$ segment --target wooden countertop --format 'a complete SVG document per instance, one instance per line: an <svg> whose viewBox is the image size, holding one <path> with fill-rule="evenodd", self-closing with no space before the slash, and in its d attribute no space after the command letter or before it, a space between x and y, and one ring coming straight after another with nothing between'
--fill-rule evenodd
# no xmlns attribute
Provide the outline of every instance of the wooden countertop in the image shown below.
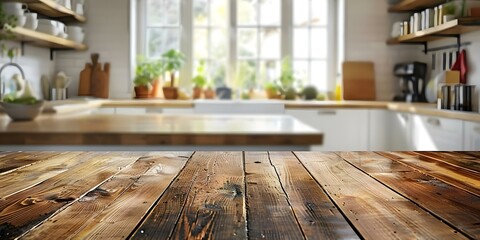
<svg viewBox="0 0 480 240"><path fill-rule="evenodd" d="M341 152L337 153L305 152L188 152L179 153L158 152L0 152L0 239L79 239L314 239L480 239L480 152Z"/></svg>
<svg viewBox="0 0 480 240"><path fill-rule="evenodd" d="M218 115L175 115L153 114L134 115L82 114L70 115L42 115L34 121L20 122L13 122L7 115L0 116L0 144L15 145L151 145L209 145L246 146L269 145L276 146L306 145L322 144L323 134L290 116L280 115L244 115L240 116Z"/></svg>

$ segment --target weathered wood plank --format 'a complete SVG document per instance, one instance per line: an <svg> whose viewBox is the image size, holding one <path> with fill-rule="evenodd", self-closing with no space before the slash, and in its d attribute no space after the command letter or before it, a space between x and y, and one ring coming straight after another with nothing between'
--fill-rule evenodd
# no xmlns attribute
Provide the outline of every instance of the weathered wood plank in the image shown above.
<svg viewBox="0 0 480 240"><path fill-rule="evenodd" d="M136 239L163 239L170 238L173 234L176 225L179 220L189 194L199 175L208 170L205 166L210 165L213 159L208 159L200 161L193 161L197 153L195 153L178 176L166 190L157 203L152 209L141 225L137 229L131 238Z"/></svg>
<svg viewBox="0 0 480 240"><path fill-rule="evenodd" d="M349 164L336 154L332 153L294 152L297 156L314 177L323 187L339 208L355 227L364 239L465 239L467 238L416 205Z"/></svg>
<svg viewBox="0 0 480 240"><path fill-rule="evenodd" d="M8 173L24 167L29 166L40 161L44 160L59 154L60 153L54 152L3 152L0 157L0 175L6 174Z"/></svg>
<svg viewBox="0 0 480 240"><path fill-rule="evenodd" d="M256 239L304 239L304 234L301 229L286 195L275 170L269 160L266 152L257 153L251 152L245 152L245 159L246 183L246 193L248 233L249 238Z"/></svg>
<svg viewBox="0 0 480 240"><path fill-rule="evenodd" d="M455 186L478 196L480 196L480 175L478 172L453 165L413 152L380 152L379 154L391 159L405 164L433 177Z"/></svg>
<svg viewBox="0 0 480 240"><path fill-rule="evenodd" d="M359 238L350 225L318 184L312 177L295 156L290 152L269 152L270 160L280 177L281 184L283 185L286 193L296 215L302 229L307 239L357 239Z"/></svg>
<svg viewBox="0 0 480 240"><path fill-rule="evenodd" d="M452 165L460 167L480 173L480 160L476 157L464 153L458 152L416 152L417 154L435 159Z"/></svg>
<svg viewBox="0 0 480 240"><path fill-rule="evenodd" d="M55 232L54 239L81 238L114 239L125 239L133 230L148 209L148 203L153 204L160 194L156 195L162 189L161 182L169 182L171 177L180 171L191 153L150 153L143 156L132 165L123 169L120 173L90 192L79 200L24 236L22 239L52 239L51 233ZM158 183L158 189L151 188Z"/></svg>
<svg viewBox="0 0 480 240"><path fill-rule="evenodd" d="M187 198L186 203L172 237L174 239L246 239L246 223L245 202L244 195L245 191L243 161L241 152L226 153L218 152L197 152L191 161L202 163L209 163L204 165L205 171L200 171Z"/></svg>
<svg viewBox="0 0 480 240"><path fill-rule="evenodd" d="M480 228L478 225L480 222L480 197L474 195L452 186L444 183L442 181L421 173L405 165L371 152L350 152L346 153L338 153L341 157L376 179L414 202L449 224L455 228L473 239L480 239Z"/></svg>
<svg viewBox="0 0 480 240"><path fill-rule="evenodd" d="M38 184L48 179L66 171L72 167L81 164L74 158L82 153L78 152L72 152L70 153L66 152L60 154L48 156L50 158L22 168L4 175L0 175L0 199L4 198ZM36 159L43 159L40 157Z"/></svg>
<svg viewBox="0 0 480 240"><path fill-rule="evenodd" d="M9 239L17 237L43 221L59 210L77 200L85 194L113 176L123 168L135 162L141 155L132 153L84 153L77 157L80 164L31 188L13 195L4 199L0 199L0 239Z"/></svg>

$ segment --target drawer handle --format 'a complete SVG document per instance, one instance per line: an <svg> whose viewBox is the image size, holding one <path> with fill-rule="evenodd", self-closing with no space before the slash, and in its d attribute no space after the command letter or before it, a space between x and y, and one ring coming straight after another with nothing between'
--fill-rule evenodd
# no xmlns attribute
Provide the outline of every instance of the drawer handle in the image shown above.
<svg viewBox="0 0 480 240"><path fill-rule="evenodd" d="M318 110L318 115L336 115L337 112L335 111L326 111L320 110L319 112Z"/></svg>
<svg viewBox="0 0 480 240"><path fill-rule="evenodd" d="M434 126L440 126L441 124L440 120L436 118L429 118L427 119L427 123L428 123Z"/></svg>

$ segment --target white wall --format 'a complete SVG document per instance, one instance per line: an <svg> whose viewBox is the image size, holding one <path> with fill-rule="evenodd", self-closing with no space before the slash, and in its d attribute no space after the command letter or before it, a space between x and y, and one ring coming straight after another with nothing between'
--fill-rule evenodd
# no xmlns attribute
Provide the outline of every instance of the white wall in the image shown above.
<svg viewBox="0 0 480 240"><path fill-rule="evenodd" d="M396 63L414 61L418 50L408 46L390 46L385 43L390 36L391 28L393 22L403 19L404 14L389 14L387 10L388 8L388 1L384 0L345 0L345 61L373 61L375 66L376 90L377 100L392 100L398 87L398 83L393 75L393 68Z"/></svg>
<svg viewBox="0 0 480 240"><path fill-rule="evenodd" d="M86 62L91 62L90 57L90 53L99 53L101 57L99 61L103 63L108 62L111 64L110 81L110 98L131 98L132 87L130 83L130 70L129 19L129 0L91 0L86 2L86 14L87 22L79 25L84 27L86 34L85 42L89 47L88 51L83 52L67 51L57 53L55 71L65 71L69 77L70 75L73 81L69 90L69 96L76 96L78 92L79 73L84 67Z"/></svg>
<svg viewBox="0 0 480 240"><path fill-rule="evenodd" d="M26 79L30 82L36 93L38 97L43 98L42 94L41 87L40 83L41 75L44 74L50 77L53 75L54 65L54 61L50 61L50 53L49 49L40 48L32 46L26 44L24 50L24 55L18 57L14 59L14 62L20 65L24 71ZM8 82L14 74L21 72L14 67L8 67L1 73L1 78L3 82ZM12 42L8 42L7 45L9 47L16 47L20 48L20 43ZM9 60L7 56L0 58L0 66L10 61Z"/></svg>

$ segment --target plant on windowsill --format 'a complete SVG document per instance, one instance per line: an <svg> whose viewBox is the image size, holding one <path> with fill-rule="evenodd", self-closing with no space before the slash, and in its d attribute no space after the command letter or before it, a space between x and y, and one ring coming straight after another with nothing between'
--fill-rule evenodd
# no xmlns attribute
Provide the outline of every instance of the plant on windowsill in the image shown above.
<svg viewBox="0 0 480 240"><path fill-rule="evenodd" d="M269 82L265 84L264 88L268 99L281 99L282 97L281 91L280 90L281 88L278 83L274 82Z"/></svg>
<svg viewBox="0 0 480 240"><path fill-rule="evenodd" d="M183 53L174 49L172 49L162 54L162 59L164 63L164 70L170 74L170 85L169 87L165 86L163 88L164 97L167 99L177 99L178 97L178 89L175 85L175 77L176 75L182 67L185 61L185 57Z"/></svg>
<svg viewBox="0 0 480 240"><path fill-rule="evenodd" d="M139 57L138 63L136 69L136 75L134 81L134 86L135 94L136 98L148 98L157 97L155 93L157 88L160 81L160 77L164 71L164 66L162 60L158 60L146 61L143 57Z"/></svg>
<svg viewBox="0 0 480 240"><path fill-rule="evenodd" d="M213 85L214 85L212 81L207 81L205 91L204 89L204 93L205 99L214 99L216 95L215 92Z"/></svg>
<svg viewBox="0 0 480 240"><path fill-rule="evenodd" d="M295 79L291 61L290 57L285 57L282 59L282 63L281 74L279 80L280 86L280 90L282 94L286 100L295 100L297 96L297 92L294 86L296 79Z"/></svg>
<svg viewBox="0 0 480 240"><path fill-rule="evenodd" d="M193 86L194 84L193 91L193 99L197 99L201 98L201 96L208 81L206 75L205 65L205 61L201 60L197 69L197 74L192 80Z"/></svg>

